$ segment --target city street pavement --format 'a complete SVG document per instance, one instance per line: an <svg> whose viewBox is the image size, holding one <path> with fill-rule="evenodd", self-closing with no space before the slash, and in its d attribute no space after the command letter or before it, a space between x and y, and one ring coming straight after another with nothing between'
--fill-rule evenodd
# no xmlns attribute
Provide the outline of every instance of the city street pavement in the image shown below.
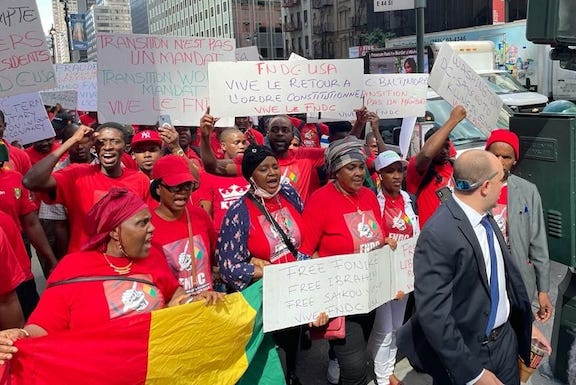
<svg viewBox="0 0 576 385"><path fill-rule="evenodd" d="M311 349L302 351L299 357L296 371L303 385L327 385L326 374L328 362L328 343L325 341L315 341ZM418 373L414 371L407 360L403 358L396 366L395 372L397 376L406 385L432 385L432 378L425 374ZM529 385L565 385L552 377L551 370L548 363L548 359L546 357L539 369L535 372L527 383ZM563 265L553 262L551 264L551 299L553 304L556 305L557 291L558 285L565 276L567 268ZM33 260L33 271L36 278L38 290L41 294L45 287L45 283L39 263L35 257ZM538 325L547 337L551 339L554 318L543 325Z"/></svg>

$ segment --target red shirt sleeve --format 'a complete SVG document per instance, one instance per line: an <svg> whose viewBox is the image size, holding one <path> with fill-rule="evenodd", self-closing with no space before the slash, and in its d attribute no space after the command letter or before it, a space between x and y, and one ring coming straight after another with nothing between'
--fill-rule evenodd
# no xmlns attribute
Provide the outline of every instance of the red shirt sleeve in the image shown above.
<svg viewBox="0 0 576 385"><path fill-rule="evenodd" d="M4 231L0 227L0 294L7 294L16 289L16 287L25 281L25 275L18 263L17 258L11 245L9 240Z"/></svg>
<svg viewBox="0 0 576 385"><path fill-rule="evenodd" d="M322 229L325 228L323 219L327 217L323 213L326 209L326 202L323 201L323 188L312 193L306 204L302 214L303 222L304 234L300 251L305 254L311 255L318 250L319 245L322 234Z"/></svg>
<svg viewBox="0 0 576 385"><path fill-rule="evenodd" d="M407 167L406 178L406 188L407 192L414 194L417 192L418 188L422 181L425 175L420 175L416 169L416 162L415 157L410 158L409 163Z"/></svg>

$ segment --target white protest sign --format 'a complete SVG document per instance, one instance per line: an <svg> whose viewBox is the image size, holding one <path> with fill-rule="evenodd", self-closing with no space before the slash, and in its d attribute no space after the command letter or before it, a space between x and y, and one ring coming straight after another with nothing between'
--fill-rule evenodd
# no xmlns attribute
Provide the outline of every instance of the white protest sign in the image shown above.
<svg viewBox="0 0 576 385"><path fill-rule="evenodd" d="M364 104L368 110L375 112L381 119L410 117L415 116L424 116L426 108L426 102L428 83L428 74L368 74L364 76Z"/></svg>
<svg viewBox="0 0 576 385"><path fill-rule="evenodd" d="M0 110L4 112L7 125L4 134L4 138L11 142L17 140L24 145L55 136L54 130L48 118L47 113L40 96L38 92L27 94L22 94L6 98L0 99Z"/></svg>
<svg viewBox="0 0 576 385"><path fill-rule="evenodd" d="M88 62L86 63L56 64L56 77L58 85L58 90L77 90L77 109L81 111L97 111L97 62Z"/></svg>
<svg viewBox="0 0 576 385"><path fill-rule="evenodd" d="M304 57L293 52L292 52L289 57L288 59L289 61L298 60L308 60L308 59Z"/></svg>
<svg viewBox="0 0 576 385"><path fill-rule="evenodd" d="M346 315L367 313L395 297L396 293L401 290L408 293L413 285L412 259L416 238L398 242L397 250L392 252L388 246L363 254L342 255L269 266L264 267L263 302L264 331L267 332L303 324L314 321L320 312L325 312L331 317Z"/></svg>
<svg viewBox="0 0 576 385"><path fill-rule="evenodd" d="M494 93L481 77L445 42L441 48L430 75L429 84L435 91L453 106L460 104L466 109L466 117L479 129L488 136L492 130L496 128L497 118L503 102L498 95Z"/></svg>
<svg viewBox="0 0 576 385"><path fill-rule="evenodd" d="M399 10L414 9L415 7L415 0L374 0L374 12L378 12L391 11Z"/></svg>
<svg viewBox="0 0 576 385"><path fill-rule="evenodd" d="M362 106L363 71L363 62L360 58L346 60L310 60L210 63L208 69L210 81L210 99L211 113L216 116L246 116L280 114L309 113L319 114L330 113L334 114L338 111L351 111Z"/></svg>
<svg viewBox="0 0 576 385"><path fill-rule="evenodd" d="M407 117L403 119L400 133L399 142L399 146L402 157L406 160L408 153L409 149L413 135L415 126L417 119L416 117Z"/></svg>
<svg viewBox="0 0 576 385"><path fill-rule="evenodd" d="M40 94L42 101L45 106L55 106L58 102L65 109L76 110L78 101L78 92L75 90L53 90L49 91L41 91Z"/></svg>
<svg viewBox="0 0 576 385"><path fill-rule="evenodd" d="M237 61L256 61L260 60L260 56L258 50L256 46L250 46L246 47L236 48L235 54L236 60Z"/></svg>
<svg viewBox="0 0 576 385"><path fill-rule="evenodd" d="M158 120L159 115L170 115L173 124L186 126L197 125L208 106L208 63L215 61L231 61L226 64L221 76L232 76L231 67L235 59L235 43L233 39L122 34L121 34L97 34L98 64L98 112L100 121L113 121L132 124L155 124ZM220 116L233 116L227 113Z"/></svg>
<svg viewBox="0 0 576 385"><path fill-rule="evenodd" d="M398 242L396 250L391 251L391 261L392 265L391 270L391 284L395 291L393 293L394 297L398 290L407 293L412 292L414 288L413 258L417 240L417 237L413 237L403 241Z"/></svg>
<svg viewBox="0 0 576 385"><path fill-rule="evenodd" d="M35 0L3 0L0 4L0 98L47 89L54 88L56 84L51 55L48 48Z"/></svg>

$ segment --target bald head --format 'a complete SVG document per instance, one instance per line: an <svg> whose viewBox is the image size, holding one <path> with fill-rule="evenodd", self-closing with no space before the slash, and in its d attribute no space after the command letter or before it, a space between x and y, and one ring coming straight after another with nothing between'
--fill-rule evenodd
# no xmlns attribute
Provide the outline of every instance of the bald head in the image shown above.
<svg viewBox="0 0 576 385"><path fill-rule="evenodd" d="M498 159L490 152L482 150L471 150L464 153L457 158L454 164L454 176L456 195L479 212L484 212L495 206L499 197L504 175L502 166Z"/></svg>
<svg viewBox="0 0 576 385"><path fill-rule="evenodd" d="M223 128L222 132L220 134L219 139L221 143L223 143L229 141L232 136L236 135L240 135L238 134L244 135L242 131L239 129L235 127L225 127L227 128Z"/></svg>
<svg viewBox="0 0 576 385"><path fill-rule="evenodd" d="M498 160L495 156L488 152L483 150L471 150L465 152L457 158L454 164L454 179L457 183L456 189L458 189L458 181L467 181L469 185L475 185L479 182L485 180L497 171L496 170L493 165L493 160ZM466 190L465 188L461 190Z"/></svg>

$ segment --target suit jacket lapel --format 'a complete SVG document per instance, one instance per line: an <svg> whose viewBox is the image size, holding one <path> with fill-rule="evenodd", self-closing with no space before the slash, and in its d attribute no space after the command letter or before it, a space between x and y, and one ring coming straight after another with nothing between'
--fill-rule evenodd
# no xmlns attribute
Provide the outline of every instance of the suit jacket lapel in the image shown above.
<svg viewBox="0 0 576 385"><path fill-rule="evenodd" d="M488 295L490 295L489 285L484 258L481 248L473 228L465 214L458 204L451 197L445 204L452 213L454 218L458 220L458 227L471 246L472 246L478 269L484 287Z"/></svg>

